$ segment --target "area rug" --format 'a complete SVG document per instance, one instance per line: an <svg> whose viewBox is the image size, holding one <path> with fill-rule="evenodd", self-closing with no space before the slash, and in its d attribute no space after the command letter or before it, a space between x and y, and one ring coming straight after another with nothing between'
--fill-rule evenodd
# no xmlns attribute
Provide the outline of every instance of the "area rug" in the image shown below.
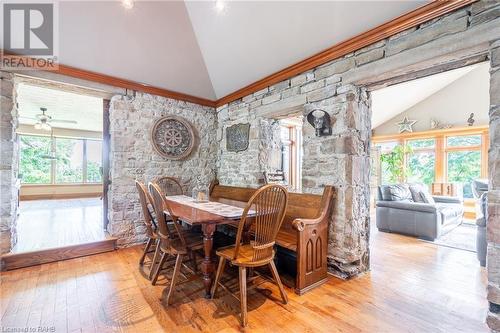
<svg viewBox="0 0 500 333"><path fill-rule="evenodd" d="M473 224L464 223L437 239L432 242L437 245L460 249L473 252L476 252L476 237L477 227Z"/></svg>

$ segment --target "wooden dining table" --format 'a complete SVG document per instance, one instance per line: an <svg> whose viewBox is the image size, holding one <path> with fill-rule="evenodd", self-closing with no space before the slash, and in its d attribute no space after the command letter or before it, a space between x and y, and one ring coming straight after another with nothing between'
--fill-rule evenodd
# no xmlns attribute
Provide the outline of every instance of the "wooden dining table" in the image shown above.
<svg viewBox="0 0 500 333"><path fill-rule="evenodd" d="M211 199L207 202L219 203L236 208L240 213L232 213L230 217L221 210L218 213L217 209L212 209L208 211L202 208L193 206L193 201L190 197L181 195L182 196L167 196L166 200L173 214L182 221L192 226L201 225L203 235L204 253L204 258L201 265L201 268L205 290L205 298L211 298L210 292L213 281L213 273L215 270L215 259L213 245L213 236L217 226L230 223L233 224L241 220L243 209L246 205L246 202L224 199ZM166 209L165 214L171 214Z"/></svg>

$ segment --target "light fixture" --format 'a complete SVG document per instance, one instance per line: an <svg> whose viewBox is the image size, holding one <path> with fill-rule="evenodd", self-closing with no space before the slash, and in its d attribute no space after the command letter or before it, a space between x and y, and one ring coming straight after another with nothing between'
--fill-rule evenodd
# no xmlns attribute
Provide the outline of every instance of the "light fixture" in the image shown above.
<svg viewBox="0 0 500 333"><path fill-rule="evenodd" d="M226 5L225 1L221 0L216 0L215 3L215 8L217 12L222 13L226 10Z"/></svg>
<svg viewBox="0 0 500 333"><path fill-rule="evenodd" d="M51 131L52 127L47 123L46 122L42 122L41 127L41 129L47 131Z"/></svg>
<svg viewBox="0 0 500 333"><path fill-rule="evenodd" d="M40 130L42 128L41 123L37 122L38 123L35 123L34 127L36 130Z"/></svg>
<svg viewBox="0 0 500 333"><path fill-rule="evenodd" d="M316 132L316 136L326 136L332 134L332 130L330 122L330 117L328 113L319 109L317 109L312 111L307 115L307 119L310 124L315 128Z"/></svg>
<svg viewBox="0 0 500 333"><path fill-rule="evenodd" d="M122 5L124 8L129 10L133 8L134 6L134 1L132 0L122 0Z"/></svg>

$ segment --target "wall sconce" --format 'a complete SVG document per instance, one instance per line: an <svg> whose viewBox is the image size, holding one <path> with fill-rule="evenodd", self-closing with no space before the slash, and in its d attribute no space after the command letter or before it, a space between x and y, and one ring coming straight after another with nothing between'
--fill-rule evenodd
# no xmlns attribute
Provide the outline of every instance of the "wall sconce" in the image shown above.
<svg viewBox="0 0 500 333"><path fill-rule="evenodd" d="M315 128L316 132L316 136L327 136L332 134L332 130L331 126L330 117L328 113L320 109L316 109L308 113L307 117L307 121Z"/></svg>

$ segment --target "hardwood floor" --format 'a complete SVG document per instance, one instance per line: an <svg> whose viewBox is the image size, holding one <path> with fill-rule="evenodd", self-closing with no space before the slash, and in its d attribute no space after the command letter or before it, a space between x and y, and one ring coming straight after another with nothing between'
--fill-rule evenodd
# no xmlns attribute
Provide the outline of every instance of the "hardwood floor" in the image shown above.
<svg viewBox="0 0 500 333"><path fill-rule="evenodd" d="M20 206L20 213L17 225L18 242L11 253L19 253L66 246L71 245L88 243L106 239L102 223L102 201L98 198L83 198L77 199L39 200L21 201Z"/></svg>
<svg viewBox="0 0 500 333"><path fill-rule="evenodd" d="M371 230L371 272L345 282L332 277L326 284L302 296L298 296L288 289L289 304L283 305L280 301L279 291L273 284L266 282L248 293L248 326L244 331L261 332L482 332L489 332L483 322L487 309L485 297L486 275L472 252L438 246L415 239ZM167 284L166 279L159 280L158 285L153 287L138 267L141 248L135 247L107 253L7 272L1 274L1 315L3 327L56 326L56 332L235 332L240 331L238 318L239 303L221 289L216 300L203 299L204 288L201 279L179 285L173 297L173 305L166 307L159 301Z"/></svg>

